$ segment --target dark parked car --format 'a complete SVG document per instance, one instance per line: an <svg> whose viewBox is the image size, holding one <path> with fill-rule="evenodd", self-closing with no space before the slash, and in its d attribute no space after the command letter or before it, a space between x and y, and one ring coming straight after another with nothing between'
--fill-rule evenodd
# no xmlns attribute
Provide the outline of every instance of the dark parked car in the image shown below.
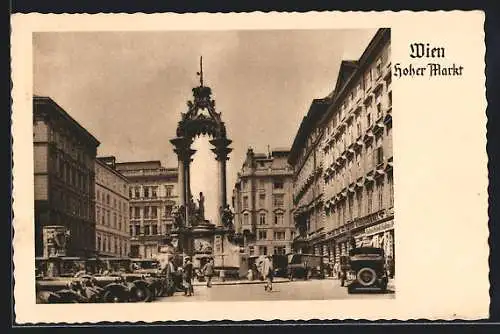
<svg viewBox="0 0 500 334"><path fill-rule="evenodd" d="M281 255L275 254L273 255L272 256L272 262L274 270L274 276L277 277L287 277L288 273L288 257L285 255Z"/></svg>
<svg viewBox="0 0 500 334"><path fill-rule="evenodd" d="M104 264L105 271L99 275L101 276L107 276L120 277L129 290L130 295L129 300L139 302L149 302L155 299L156 295L158 280L147 274L134 272L132 262L130 258L103 258L99 260ZM96 278L99 276L95 274Z"/></svg>
<svg viewBox="0 0 500 334"><path fill-rule="evenodd" d="M83 260L79 258L61 257L56 257L52 258L36 258L36 289L37 303L72 303L101 302L104 290L97 286L94 279L90 276L81 276L84 272L85 264Z"/></svg>
<svg viewBox="0 0 500 334"><path fill-rule="evenodd" d="M166 292L168 288L168 283L166 277L162 272L159 261L155 259L146 259L134 258L131 259L132 269L133 273L142 274L150 283L154 288L154 292L157 297L163 296Z"/></svg>
<svg viewBox="0 0 500 334"><path fill-rule="evenodd" d="M349 251L349 267L354 277L347 282L348 293L359 292L372 292L377 291L384 292L387 290L388 278L385 263L384 250L380 248L370 247L361 247L359 248L355 248Z"/></svg>
<svg viewBox="0 0 500 334"><path fill-rule="evenodd" d="M323 256L318 255L306 254L288 254L288 273L290 280L292 280L297 277L302 278L306 280L312 278L324 278L324 269Z"/></svg>

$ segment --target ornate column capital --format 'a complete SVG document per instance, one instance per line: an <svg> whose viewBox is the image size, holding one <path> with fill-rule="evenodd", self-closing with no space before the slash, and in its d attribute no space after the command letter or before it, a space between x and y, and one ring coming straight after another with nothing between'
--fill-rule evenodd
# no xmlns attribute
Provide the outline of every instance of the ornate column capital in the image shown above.
<svg viewBox="0 0 500 334"><path fill-rule="evenodd" d="M216 160L221 161L229 160L228 155L233 149L228 147L232 142L232 141L226 138L217 138L209 141L215 148L211 149L216 155Z"/></svg>
<svg viewBox="0 0 500 334"><path fill-rule="evenodd" d="M197 151L190 148L190 147L193 141L189 138L183 137L178 137L171 140L169 141L175 146L174 151L178 156L178 160L183 162L188 163L192 161L191 159L192 155Z"/></svg>

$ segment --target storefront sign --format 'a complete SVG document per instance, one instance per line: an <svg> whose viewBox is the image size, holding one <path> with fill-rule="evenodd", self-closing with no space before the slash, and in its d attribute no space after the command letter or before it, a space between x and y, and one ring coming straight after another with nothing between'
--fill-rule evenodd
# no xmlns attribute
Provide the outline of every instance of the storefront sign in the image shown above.
<svg viewBox="0 0 500 334"><path fill-rule="evenodd" d="M394 228L394 220L391 220L384 222L374 226L369 227L365 229L365 236L371 235L383 232Z"/></svg>

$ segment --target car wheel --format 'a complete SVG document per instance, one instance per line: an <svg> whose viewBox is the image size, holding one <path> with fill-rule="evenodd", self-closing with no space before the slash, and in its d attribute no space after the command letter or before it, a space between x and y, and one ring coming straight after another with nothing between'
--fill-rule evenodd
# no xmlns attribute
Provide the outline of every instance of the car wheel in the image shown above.
<svg viewBox="0 0 500 334"><path fill-rule="evenodd" d="M102 298L104 303L121 303L125 301L124 298L117 293L112 291L106 291L103 296L103 298Z"/></svg>
<svg viewBox="0 0 500 334"><path fill-rule="evenodd" d="M376 272L372 268L366 267L358 271L357 275L356 276L357 281L363 286L367 287L373 285L377 278Z"/></svg>
<svg viewBox="0 0 500 334"><path fill-rule="evenodd" d="M138 301L139 302L146 302L151 301L152 297L152 293L151 292L147 287L143 286L136 286L132 292L134 300Z"/></svg>

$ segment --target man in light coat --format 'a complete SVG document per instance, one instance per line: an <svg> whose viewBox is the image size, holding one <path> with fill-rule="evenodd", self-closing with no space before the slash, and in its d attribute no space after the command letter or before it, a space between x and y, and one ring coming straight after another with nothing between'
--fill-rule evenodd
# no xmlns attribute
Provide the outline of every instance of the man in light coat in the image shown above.
<svg viewBox="0 0 500 334"><path fill-rule="evenodd" d="M272 290L273 272L273 268L271 258L271 256L267 256L264 260L262 264L262 274L265 280L266 280L265 291L267 291L271 292Z"/></svg>

